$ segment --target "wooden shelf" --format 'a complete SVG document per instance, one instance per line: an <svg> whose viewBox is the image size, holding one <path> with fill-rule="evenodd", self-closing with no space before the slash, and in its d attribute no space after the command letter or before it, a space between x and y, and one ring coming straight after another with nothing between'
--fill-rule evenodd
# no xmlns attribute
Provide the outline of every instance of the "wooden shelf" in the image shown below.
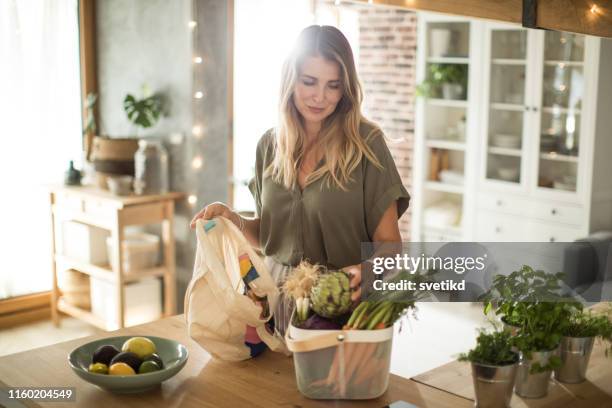
<svg viewBox="0 0 612 408"><path fill-rule="evenodd" d="M61 269L73 269L93 277L114 283L116 282L116 273L114 273L109 265L101 266L75 260L59 254L55 254L56 260L63 268ZM156 267L154 268L126 273L124 271L123 280L126 283L135 282L144 278L155 277L162 277L166 271L166 267Z"/></svg>
<svg viewBox="0 0 612 408"><path fill-rule="evenodd" d="M428 190L458 194L463 194L464 186L462 185L458 185L445 183L434 181L426 181L424 187Z"/></svg>
<svg viewBox="0 0 612 408"><path fill-rule="evenodd" d="M434 98L430 98L426 100L428 104L432 106L436 106L456 108L467 108L468 104L469 103L465 100L456 100L444 99Z"/></svg>
<svg viewBox="0 0 612 408"><path fill-rule="evenodd" d="M519 157L523 154L521 149L513 148L508 148L492 146L488 148L488 152L491 154L501 155L508 156Z"/></svg>
<svg viewBox="0 0 612 408"><path fill-rule="evenodd" d="M435 140L428 139L426 142L426 146L430 148L435 148L449 150L461 151L465 151L466 147L464 142L451 141L445 140L439 139L441 140Z"/></svg>
<svg viewBox="0 0 612 408"><path fill-rule="evenodd" d="M550 152L546 153L542 153L540 154L540 158L544 160L554 161L565 162L574 163L578 163L578 156L559 154L555 152Z"/></svg>
<svg viewBox="0 0 612 408"><path fill-rule="evenodd" d="M465 65L469 64L469 58L467 57L428 57L427 59L427 63L446 64L465 64Z"/></svg>
<svg viewBox="0 0 612 408"><path fill-rule="evenodd" d="M107 330L108 328L105 321L89 311L75 306L70 304L60 297L57 303L57 309L62 312L71 316L77 318L86 322L103 330Z"/></svg>

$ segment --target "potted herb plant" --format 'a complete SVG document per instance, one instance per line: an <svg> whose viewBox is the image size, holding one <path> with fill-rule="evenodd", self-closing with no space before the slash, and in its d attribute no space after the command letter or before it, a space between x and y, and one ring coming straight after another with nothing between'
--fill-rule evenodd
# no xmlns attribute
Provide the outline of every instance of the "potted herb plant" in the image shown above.
<svg viewBox="0 0 612 408"><path fill-rule="evenodd" d="M579 383L585 381L586 377L586 372L594 342L596 338L606 343L606 347L605 352L606 356L612 353L612 322L606 314L602 314L598 315L588 311L576 309L570 318L569 324L564 327L561 340L559 354L561 362L559 367L555 369L555 377L558 381L566 383Z"/></svg>
<svg viewBox="0 0 612 408"><path fill-rule="evenodd" d="M516 375L519 358L518 354L512 350L512 335L509 330L489 332L481 331L478 336L475 348L459 356L459 361L467 361L471 363L473 381L475 392L476 407L487 408L502 408L509 407L515 382Z"/></svg>
<svg viewBox="0 0 612 408"><path fill-rule="evenodd" d="M582 308L580 304L562 296L561 291L562 273L552 274L525 265L508 275L497 275L490 290L483 295L486 315L493 309L505 324L511 327L514 336L512 341L513 345L520 353L520 359L515 390L518 395L530 398L538 398L546 395L552 370L560 366L560 358L556 355L561 339L563 330L568 324L571 314L576 310Z"/></svg>
<svg viewBox="0 0 612 408"><path fill-rule="evenodd" d="M437 98L441 97L445 99L457 100L458 99L465 99L467 85L468 69L468 65L464 64L441 64L433 63L428 65L428 71L425 80L417 86L417 95L429 98Z"/></svg>

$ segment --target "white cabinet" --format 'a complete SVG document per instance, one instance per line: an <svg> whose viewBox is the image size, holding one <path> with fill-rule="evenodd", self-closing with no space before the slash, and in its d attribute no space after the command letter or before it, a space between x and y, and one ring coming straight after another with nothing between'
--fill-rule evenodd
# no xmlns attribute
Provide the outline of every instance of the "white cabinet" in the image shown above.
<svg viewBox="0 0 612 408"><path fill-rule="evenodd" d="M467 120L466 132L460 146L454 141L430 140L436 126L448 126L449 113L431 109L431 105L440 106L440 101L432 98L420 98L417 102L414 185L415 208L413 226L413 240L423 240L451 234L462 240L487 241L571 241L597 230L612 228L612 117L608 111L612 101L612 71L612 40L567 33L526 29L516 25L464 19L463 24L469 25L470 40L468 58L469 76L467 97L462 108ZM451 150L460 148L463 182L460 188L431 178L436 169L431 160L433 148ZM454 18L422 14L420 21L417 81L427 80L429 59L422 55L434 37L432 31L444 24L458 24ZM461 223L432 233L428 229L430 209L439 203L453 200L462 208ZM446 153L452 160L457 154Z"/></svg>

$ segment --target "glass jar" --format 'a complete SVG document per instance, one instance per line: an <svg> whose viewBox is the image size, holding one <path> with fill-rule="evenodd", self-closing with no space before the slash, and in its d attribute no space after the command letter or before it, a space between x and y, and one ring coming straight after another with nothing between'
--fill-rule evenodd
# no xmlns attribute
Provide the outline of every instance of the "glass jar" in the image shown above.
<svg viewBox="0 0 612 408"><path fill-rule="evenodd" d="M135 174L134 189L137 195L152 194L161 194L169 192L168 163L168 153L160 141L141 139L138 144L140 146L135 154Z"/></svg>

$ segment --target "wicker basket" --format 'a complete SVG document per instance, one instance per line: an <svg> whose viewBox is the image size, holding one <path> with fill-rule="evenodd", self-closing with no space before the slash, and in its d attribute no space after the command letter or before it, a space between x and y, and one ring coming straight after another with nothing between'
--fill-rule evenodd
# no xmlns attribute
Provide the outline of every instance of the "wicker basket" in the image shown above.
<svg viewBox="0 0 612 408"><path fill-rule="evenodd" d="M89 310L91 309L90 287L90 281L89 276L75 270L72 269L61 272L58 281L58 285L64 300L71 305L84 309Z"/></svg>

